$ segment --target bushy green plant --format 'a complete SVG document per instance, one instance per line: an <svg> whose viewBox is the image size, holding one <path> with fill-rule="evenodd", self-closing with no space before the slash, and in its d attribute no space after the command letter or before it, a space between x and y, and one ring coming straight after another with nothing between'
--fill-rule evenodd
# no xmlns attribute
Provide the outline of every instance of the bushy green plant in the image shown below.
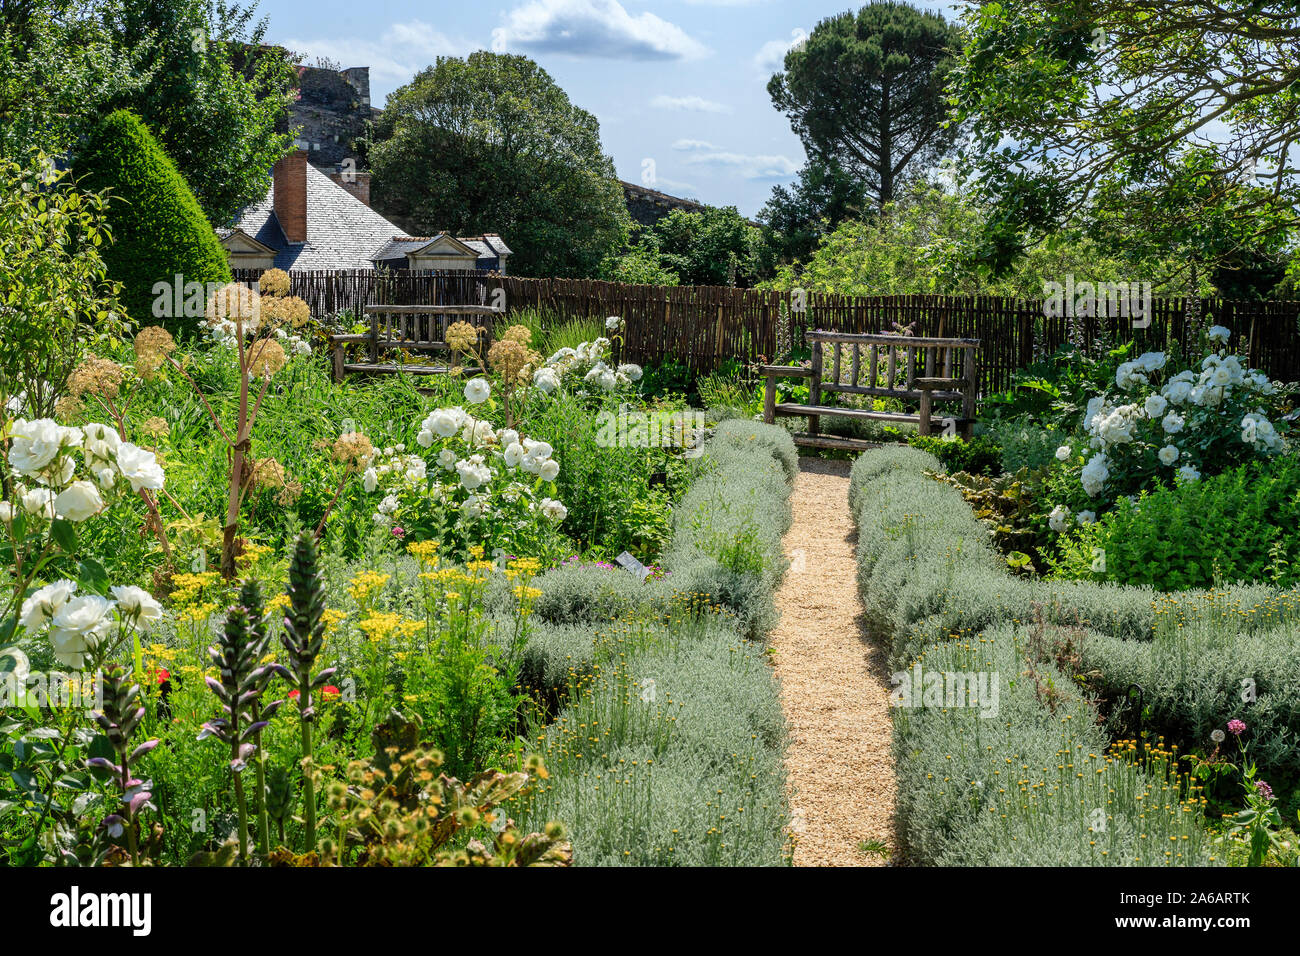
<svg viewBox="0 0 1300 956"><path fill-rule="evenodd" d="M1023 468L1035 470L1054 464L1057 449L1061 446L1064 435L1062 431L1043 427L1037 418L1031 415L993 420L987 424L985 434L1000 449L1002 470L1015 473Z"/></svg>
<svg viewBox="0 0 1300 956"><path fill-rule="evenodd" d="M1062 554L1055 570L1058 576L1150 585L1167 591L1207 587L1219 582L1260 581L1287 584L1295 582L1300 572L1300 460L1289 456L1270 461L1250 463L1198 482L1184 482L1143 493L1135 502L1122 500L1094 524L1076 528L1061 540Z"/></svg>
<svg viewBox="0 0 1300 956"><path fill-rule="evenodd" d="M37 420L49 416L83 350L125 332L116 299L117 287L107 276L108 268L102 255L112 241L103 195L79 191L65 181L66 173L55 169L51 158L36 152L22 163L0 159L0 334L6 348L0 351L0 401L8 415L26 415Z"/></svg>
<svg viewBox="0 0 1300 956"><path fill-rule="evenodd" d="M977 436L968 441L957 437L911 434L906 438L909 445L923 450L938 458L947 472L965 472L988 477L995 477L1003 470L1001 448L996 442L986 436Z"/></svg>
<svg viewBox="0 0 1300 956"><path fill-rule="evenodd" d="M156 317L153 311L155 283L172 283L178 273L186 283L227 283L231 278L227 257L193 193L174 164L138 116L124 109L105 117L78 152L74 168L83 188L111 193L106 217L115 241L103 254L111 278L123 284L120 299L129 316L143 325ZM192 319L169 315L164 324L172 331L192 333L198 324Z"/></svg>

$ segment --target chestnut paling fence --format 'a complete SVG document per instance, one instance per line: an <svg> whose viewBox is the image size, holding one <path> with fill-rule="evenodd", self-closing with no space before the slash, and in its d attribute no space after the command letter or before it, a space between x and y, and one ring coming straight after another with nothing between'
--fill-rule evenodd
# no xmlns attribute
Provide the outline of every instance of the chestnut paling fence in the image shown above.
<svg viewBox="0 0 1300 956"><path fill-rule="evenodd" d="M1140 349L1194 348L1198 328L1213 323L1232 329L1234 346L1250 364L1285 382L1300 379L1300 302L1169 298L1153 298L1148 323L1139 328L1127 315L1045 316L1042 301L985 296L852 296L712 287L666 287L571 279L534 279L473 272L446 273L342 270L291 273L291 293L307 300L315 316L330 319L348 311L359 318L367 304L489 305L503 310L507 322L510 311L533 307L568 316L595 318L617 315L626 320L622 359L647 365L673 359L696 373L709 373L728 362L755 363L775 358L780 324L785 322L797 342L808 329L877 334L907 328L915 335L979 339L980 394L1008 388L1015 372L1070 341L1086 346L1135 339ZM239 269L236 280L255 281L261 273Z"/></svg>

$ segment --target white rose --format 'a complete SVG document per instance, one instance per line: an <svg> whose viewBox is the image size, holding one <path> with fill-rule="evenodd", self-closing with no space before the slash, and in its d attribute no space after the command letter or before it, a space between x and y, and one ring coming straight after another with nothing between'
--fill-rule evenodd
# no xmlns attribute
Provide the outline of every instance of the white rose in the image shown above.
<svg viewBox="0 0 1300 956"><path fill-rule="evenodd" d="M619 316L608 316L605 322L605 326L608 331L615 331L620 327L622 320Z"/></svg>
<svg viewBox="0 0 1300 956"><path fill-rule="evenodd" d="M1166 445L1159 450L1157 454L1161 463L1168 466L1176 462L1179 456L1179 450L1176 446L1170 445Z"/></svg>
<svg viewBox="0 0 1300 956"><path fill-rule="evenodd" d="M525 455L524 447L516 441L506 446L503 454L505 463L511 469L518 467Z"/></svg>
<svg viewBox="0 0 1300 956"><path fill-rule="evenodd" d="M1095 512L1088 510L1083 510L1078 513L1076 517L1078 524L1082 526L1094 524L1096 520L1096 516Z"/></svg>
<svg viewBox="0 0 1300 956"><path fill-rule="evenodd" d="M65 428L52 419L41 419L30 421L20 419L13 422L10 434L11 439L8 457L11 467L20 474L31 477L36 477L49 468L64 447L80 446L82 439L81 430Z"/></svg>
<svg viewBox="0 0 1300 956"><path fill-rule="evenodd" d="M100 512L104 508L104 503L95 485L91 481L81 480L74 482L56 496L54 500L54 508L57 515L73 522L81 522Z"/></svg>
<svg viewBox="0 0 1300 956"><path fill-rule="evenodd" d="M467 382L464 389L465 400L470 404L479 404L489 399L492 390L486 379L479 377Z"/></svg>
<svg viewBox="0 0 1300 956"><path fill-rule="evenodd" d="M154 453L141 448L131 443L122 443L117 453L117 466L122 475L129 481L134 492L138 492L143 489L160 490L164 487L164 472L157 462Z"/></svg>
<svg viewBox="0 0 1300 956"><path fill-rule="evenodd" d="M559 385L559 380L554 371L550 368L541 368L534 373L533 380L534 385L544 393L549 394L555 391Z"/></svg>
<svg viewBox="0 0 1300 956"><path fill-rule="evenodd" d="M558 475L560 470L559 464L553 459L549 459L542 463L539 472L540 477L544 480L553 482Z"/></svg>
<svg viewBox="0 0 1300 956"><path fill-rule="evenodd" d="M56 612L75 592L77 584L70 580L64 579L42 587L28 596L22 605L20 613L20 624L30 632L37 630L53 617Z"/></svg>
<svg viewBox="0 0 1300 956"><path fill-rule="evenodd" d="M1144 403L1144 409L1149 418L1155 419L1161 417L1165 412L1169 403L1162 395L1152 394L1147 397Z"/></svg>
<svg viewBox="0 0 1300 956"><path fill-rule="evenodd" d="M539 508L546 517L557 522L563 521L567 514L567 508L560 502L551 498L543 498L539 504Z"/></svg>
<svg viewBox="0 0 1300 956"><path fill-rule="evenodd" d="M1175 434L1182 430L1185 423L1185 419L1176 413L1171 412L1166 415L1162 421L1162 428L1168 434Z"/></svg>
<svg viewBox="0 0 1300 956"><path fill-rule="evenodd" d="M1058 447L1055 453L1055 457L1060 461L1064 461L1068 460L1071 454L1071 448L1067 445L1063 445Z"/></svg>
<svg viewBox="0 0 1300 956"><path fill-rule="evenodd" d="M41 516L51 520L54 516L54 493L48 488L38 487L24 493L21 500L23 508L29 515Z"/></svg>
<svg viewBox="0 0 1300 956"><path fill-rule="evenodd" d="M366 493L373 493L376 489L378 485L378 477L374 467L368 467L363 474L363 488Z"/></svg>
<svg viewBox="0 0 1300 956"><path fill-rule="evenodd" d="M124 619L134 619L142 630L148 630L163 618L163 607L147 591L135 586L114 586L109 589L116 600L119 613Z"/></svg>
<svg viewBox="0 0 1300 956"><path fill-rule="evenodd" d="M437 462L443 469L450 471L454 469L458 459L454 451L448 448L444 448L438 455Z"/></svg>
<svg viewBox="0 0 1300 956"><path fill-rule="evenodd" d="M635 364L621 364L618 368L619 373L626 376L632 382L639 381L643 376L643 371L641 367Z"/></svg>
<svg viewBox="0 0 1300 956"><path fill-rule="evenodd" d="M1189 464L1181 467L1178 471L1178 476L1182 479L1189 482L1198 481L1201 476L1199 471L1193 466Z"/></svg>
<svg viewBox="0 0 1300 956"><path fill-rule="evenodd" d="M96 645L99 638L111 623L112 602L99 595L72 596L57 609L51 620L50 637L57 660L71 666L80 666L82 656L86 650Z"/></svg>
<svg viewBox="0 0 1300 956"><path fill-rule="evenodd" d="M1221 344L1227 344L1231 337L1231 333L1229 329L1223 326L1215 325L1208 331L1207 336L1211 342Z"/></svg>
<svg viewBox="0 0 1300 956"><path fill-rule="evenodd" d="M15 512L13 505L6 501L0 501L0 523L7 525L11 523Z"/></svg>
<svg viewBox="0 0 1300 956"><path fill-rule="evenodd" d="M473 458L458 462L455 467L459 474L462 486L469 491L474 491L491 478L490 470L486 465L473 461L480 456L473 456Z"/></svg>
<svg viewBox="0 0 1300 956"><path fill-rule="evenodd" d="M1057 505L1052 511L1049 516L1049 526L1054 532L1061 533L1067 529L1069 523L1070 511L1065 505Z"/></svg>

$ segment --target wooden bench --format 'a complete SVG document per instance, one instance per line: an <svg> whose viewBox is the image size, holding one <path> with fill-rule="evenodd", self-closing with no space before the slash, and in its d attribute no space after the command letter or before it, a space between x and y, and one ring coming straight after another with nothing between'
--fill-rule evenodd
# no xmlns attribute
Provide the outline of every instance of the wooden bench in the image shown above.
<svg viewBox="0 0 1300 956"><path fill-rule="evenodd" d="M794 435L797 444L813 447L856 449L872 447L872 442L820 434L820 418L827 415L891 423L915 423L921 435L932 435L935 417L970 439L976 415L978 375L976 352L980 340L972 339L809 331L805 337L812 350L811 366L765 366L760 369L765 379L764 420L772 424L777 416L800 416L808 418L808 432ZM920 406L916 413L840 407L824 404L823 393L840 393L897 399ZM776 403L776 381L780 378L804 378L809 380L808 403ZM960 404L961 414L935 415L935 404Z"/></svg>
<svg viewBox="0 0 1300 956"><path fill-rule="evenodd" d="M463 319L491 333L491 317L500 311L489 306L471 305L366 305L363 312L370 318L370 328L366 333L329 335L333 356L333 379L339 383L348 373L434 375L459 370L477 373L482 369L458 366L458 355L450 351L445 341L446 327L454 320ZM419 354L447 352L450 360L442 365L408 364L380 361L383 353L393 350ZM366 345L366 362L347 362L347 345ZM486 335L479 346L486 347Z"/></svg>

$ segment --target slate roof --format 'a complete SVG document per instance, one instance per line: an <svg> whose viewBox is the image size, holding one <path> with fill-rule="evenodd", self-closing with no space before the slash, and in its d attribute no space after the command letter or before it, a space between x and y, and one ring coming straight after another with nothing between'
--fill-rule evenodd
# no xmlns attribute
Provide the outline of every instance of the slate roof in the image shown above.
<svg viewBox="0 0 1300 956"><path fill-rule="evenodd" d="M371 269L377 252L395 238L406 238L406 233L360 201L313 166L307 163L307 242L295 245L288 244L273 209L273 187L269 187L262 200L242 210L233 227L217 231L220 237L227 238L236 227L276 251L274 265L287 271L343 269Z"/></svg>

